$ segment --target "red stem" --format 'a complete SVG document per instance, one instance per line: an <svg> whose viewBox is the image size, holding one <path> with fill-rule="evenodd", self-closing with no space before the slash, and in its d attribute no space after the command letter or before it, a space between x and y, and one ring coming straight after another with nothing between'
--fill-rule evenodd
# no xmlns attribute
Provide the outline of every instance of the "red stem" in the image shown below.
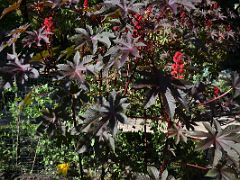
<svg viewBox="0 0 240 180"><path fill-rule="evenodd" d="M188 163L186 165L190 167L193 167L198 169L205 170L206 171L210 169L208 168L197 165Z"/></svg>
<svg viewBox="0 0 240 180"><path fill-rule="evenodd" d="M217 100L225 96L233 90L231 87L230 89L221 95L207 101L203 103L198 104L200 105L205 105Z"/></svg>

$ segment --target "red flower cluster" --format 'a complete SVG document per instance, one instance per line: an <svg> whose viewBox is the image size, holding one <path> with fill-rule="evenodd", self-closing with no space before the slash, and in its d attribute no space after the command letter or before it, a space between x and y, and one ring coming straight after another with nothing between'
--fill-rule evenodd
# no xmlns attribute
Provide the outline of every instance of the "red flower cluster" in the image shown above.
<svg viewBox="0 0 240 180"><path fill-rule="evenodd" d="M84 10L88 9L88 0L84 0L84 6L83 4Z"/></svg>
<svg viewBox="0 0 240 180"><path fill-rule="evenodd" d="M136 37L139 36L139 30L142 29L142 25L141 27L143 16L136 13L134 16L134 18L132 22L134 26L133 34L135 38L136 35Z"/></svg>
<svg viewBox="0 0 240 180"><path fill-rule="evenodd" d="M49 33L52 33L54 29L52 17L47 17L49 18L45 18L44 21L43 26L45 30Z"/></svg>
<svg viewBox="0 0 240 180"><path fill-rule="evenodd" d="M133 22L135 28L137 29L141 29L141 25L140 24L143 18L141 15L137 14L134 15L135 22Z"/></svg>
<svg viewBox="0 0 240 180"><path fill-rule="evenodd" d="M182 53L178 51L177 51L174 56L173 58L174 64L172 64L171 69L171 75L175 78L179 79L183 79L185 77L183 76L184 70L184 64L182 58L183 60L183 53Z"/></svg>
<svg viewBox="0 0 240 180"><path fill-rule="evenodd" d="M215 97L217 97L220 93L220 89L216 86L214 86L213 92Z"/></svg>

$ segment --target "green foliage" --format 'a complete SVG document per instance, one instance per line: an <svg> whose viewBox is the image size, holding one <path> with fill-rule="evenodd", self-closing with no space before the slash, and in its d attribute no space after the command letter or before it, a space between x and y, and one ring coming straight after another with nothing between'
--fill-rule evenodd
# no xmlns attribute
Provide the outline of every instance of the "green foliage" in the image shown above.
<svg viewBox="0 0 240 180"><path fill-rule="evenodd" d="M58 176L56 170L58 164L71 164L66 178L107 179L200 179L205 175L222 179L232 179L239 174L239 125L229 125L223 128L223 124L230 121L236 124L239 111L240 80L239 71L224 66L224 61L229 57L238 57L240 35L239 30L239 2L218 2L207 0L176 1L106 0L102 1L72 0L50 0L28 1L24 0L12 1L0 3L0 90L1 94L0 101L1 114L0 125L0 153L2 157L0 167L6 173L16 169L17 173L29 173L40 171ZM206 132L195 130L198 123L203 123ZM126 132L126 126L136 126L137 132ZM140 119L144 124L132 124L132 118ZM200 146L203 151L197 152L195 141L201 141ZM120 122L124 127L122 132L118 131ZM140 126L143 130L137 131ZM11 178L17 174L12 173ZM221 119L226 117L226 122Z"/></svg>

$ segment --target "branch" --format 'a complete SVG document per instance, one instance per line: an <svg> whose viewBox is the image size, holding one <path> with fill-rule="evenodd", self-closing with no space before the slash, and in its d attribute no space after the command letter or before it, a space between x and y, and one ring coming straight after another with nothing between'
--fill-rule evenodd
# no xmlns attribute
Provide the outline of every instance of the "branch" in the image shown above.
<svg viewBox="0 0 240 180"><path fill-rule="evenodd" d="M220 99L230 93L233 89L234 88L230 88L230 89L221 95L207 101L203 103L198 104L200 105L205 105L217 100Z"/></svg>
<svg viewBox="0 0 240 180"><path fill-rule="evenodd" d="M133 72L129 78L128 79L125 85L124 92L124 97L127 93L129 85L131 82L135 74L137 66L137 64L139 60L139 59L138 57L135 61L135 67L133 68Z"/></svg>
<svg viewBox="0 0 240 180"><path fill-rule="evenodd" d="M205 170L206 171L210 169L208 168L197 165L188 163L186 165L190 167L193 167L198 169Z"/></svg>

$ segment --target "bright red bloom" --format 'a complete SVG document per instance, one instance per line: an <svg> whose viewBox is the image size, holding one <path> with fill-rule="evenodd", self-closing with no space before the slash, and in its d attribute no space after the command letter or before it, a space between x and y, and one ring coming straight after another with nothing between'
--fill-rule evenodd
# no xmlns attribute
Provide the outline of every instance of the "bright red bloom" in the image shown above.
<svg viewBox="0 0 240 180"><path fill-rule="evenodd" d="M184 76L183 75L179 75L175 78L180 79L184 79Z"/></svg>
<svg viewBox="0 0 240 180"><path fill-rule="evenodd" d="M177 51L174 56L173 58L174 64L171 65L171 74L174 78L178 79L182 79L185 77L183 76L184 70L184 64L182 59L183 57L183 53L182 53L178 51Z"/></svg>
<svg viewBox="0 0 240 180"><path fill-rule="evenodd" d="M84 0L84 6L83 4L84 10L88 9L88 0Z"/></svg>
<svg viewBox="0 0 240 180"><path fill-rule="evenodd" d="M49 33L53 32L54 29L52 17L47 17L49 18L45 18L44 21L43 26L47 32L51 32Z"/></svg>
<svg viewBox="0 0 240 180"><path fill-rule="evenodd" d="M173 59L174 62L177 63L178 63L182 64L183 62L182 63L183 54L184 53L182 53L178 51L177 51L174 56Z"/></svg>
<svg viewBox="0 0 240 180"><path fill-rule="evenodd" d="M178 72L173 70L172 69L171 74L174 78L175 77L177 76Z"/></svg>
<svg viewBox="0 0 240 180"><path fill-rule="evenodd" d="M214 86L213 92L215 97L217 97L220 93L220 89L216 86Z"/></svg>
<svg viewBox="0 0 240 180"><path fill-rule="evenodd" d="M171 65L172 70L173 69L177 69L177 63L176 65L175 63Z"/></svg>
<svg viewBox="0 0 240 180"><path fill-rule="evenodd" d="M185 70L182 68L183 69L179 69L178 72L179 73L181 74L184 73Z"/></svg>

